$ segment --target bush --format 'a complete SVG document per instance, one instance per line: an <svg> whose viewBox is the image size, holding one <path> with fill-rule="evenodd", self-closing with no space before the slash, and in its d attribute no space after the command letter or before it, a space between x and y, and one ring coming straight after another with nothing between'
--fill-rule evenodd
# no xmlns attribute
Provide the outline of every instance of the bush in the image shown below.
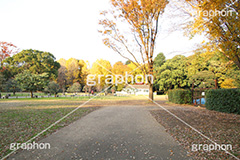
<svg viewBox="0 0 240 160"><path fill-rule="evenodd" d="M169 90L168 93L168 97L169 101L177 104L191 104L192 102L192 94L190 90L184 89L186 90L182 89L175 89L173 90Z"/></svg>
<svg viewBox="0 0 240 160"><path fill-rule="evenodd" d="M212 89L206 92L206 108L210 110L213 110L221 112L232 113L240 114L240 89L215 89L217 90Z"/></svg>

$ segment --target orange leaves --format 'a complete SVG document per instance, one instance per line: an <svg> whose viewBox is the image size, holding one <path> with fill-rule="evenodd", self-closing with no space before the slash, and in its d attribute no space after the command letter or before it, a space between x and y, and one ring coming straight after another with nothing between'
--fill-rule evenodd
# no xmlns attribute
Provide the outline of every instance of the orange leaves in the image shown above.
<svg viewBox="0 0 240 160"><path fill-rule="evenodd" d="M186 27L191 30L190 34L204 34L210 40L205 46L214 50L218 50L224 54L230 61L234 61L234 62L240 69L240 52L239 48L240 44L239 40L240 30L239 32L240 25L238 4L233 2L229 0L224 0L212 1L205 0L201 1L195 1L192 6L197 12L194 18L194 20L191 24ZM184 0L188 3L193 2L190 0Z"/></svg>
<svg viewBox="0 0 240 160"><path fill-rule="evenodd" d="M113 9L110 11L104 11L100 14L104 16L99 22L102 29L98 31L103 35L103 43L112 49L123 57L127 59L134 59L136 65L141 66L142 63L154 63L151 59L153 57L156 39L158 31L159 24L158 20L160 16L164 11L165 8L168 3L168 0L111 0L111 4Z"/></svg>
<svg viewBox="0 0 240 160"><path fill-rule="evenodd" d="M2 62L5 58L9 57L13 54L17 53L18 51L17 47L11 43L5 42L0 42L0 63L1 63L0 65L2 66Z"/></svg>
<svg viewBox="0 0 240 160"><path fill-rule="evenodd" d="M110 43L109 38L105 38L104 40L103 38L103 42L106 46L110 47Z"/></svg>

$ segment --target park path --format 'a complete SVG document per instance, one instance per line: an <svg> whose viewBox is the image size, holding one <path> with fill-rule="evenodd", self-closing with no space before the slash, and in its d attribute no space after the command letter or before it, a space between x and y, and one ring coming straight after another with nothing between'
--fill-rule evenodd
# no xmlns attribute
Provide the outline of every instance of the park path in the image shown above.
<svg viewBox="0 0 240 160"><path fill-rule="evenodd" d="M157 121L153 118L149 112L149 109L153 109L153 107L134 106L112 106L108 107L104 107L97 110L76 121L68 126L63 128L37 143L43 142L50 143L52 149L40 150L33 150L29 151L25 150L11 156L9 159L23 160L24 159L42 159L51 160L81 159L85 160L98 159L96 160L107 159L156 159L160 160L173 159L179 160L184 159L191 159L186 156L186 151L174 141L174 140Z"/></svg>

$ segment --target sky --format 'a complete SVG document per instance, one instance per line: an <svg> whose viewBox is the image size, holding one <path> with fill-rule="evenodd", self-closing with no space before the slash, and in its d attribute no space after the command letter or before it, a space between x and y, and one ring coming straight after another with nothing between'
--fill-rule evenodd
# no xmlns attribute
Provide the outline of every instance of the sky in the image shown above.
<svg viewBox="0 0 240 160"><path fill-rule="evenodd" d="M87 60L92 64L96 60L101 58L110 61L112 65L116 62L119 61L125 62L126 60L103 44L101 34L98 33L99 26L98 22L100 18L100 11L110 9L109 0L0 0L0 13L1 17L0 34L0 41L11 42L19 48L22 49L33 49L50 52L58 59L63 58L67 59L72 58ZM197 37L191 40L187 37L184 37L182 31L170 32L165 32L169 27L171 21L177 21L174 19L166 18L161 23L162 28L156 45L155 56L162 51L167 58L171 58L175 55L180 54L187 53L186 56L194 53L192 51L196 45L202 41L202 37Z"/></svg>

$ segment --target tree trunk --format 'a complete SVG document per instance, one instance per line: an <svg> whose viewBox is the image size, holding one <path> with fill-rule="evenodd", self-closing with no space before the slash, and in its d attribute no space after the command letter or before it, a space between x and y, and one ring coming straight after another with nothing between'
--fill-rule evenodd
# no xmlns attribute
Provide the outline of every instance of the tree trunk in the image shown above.
<svg viewBox="0 0 240 160"><path fill-rule="evenodd" d="M149 83L149 97L150 101L153 101L154 100L153 93L153 84L151 83Z"/></svg>
<svg viewBox="0 0 240 160"><path fill-rule="evenodd" d="M55 94L54 93L55 99L57 94L56 93Z"/></svg>
<svg viewBox="0 0 240 160"><path fill-rule="evenodd" d="M31 95L31 98L33 98L33 91L30 91Z"/></svg>
<svg viewBox="0 0 240 160"><path fill-rule="evenodd" d="M154 100L153 93L153 83L151 77L148 77L149 89L149 100L152 101ZM153 76L153 62L152 62L150 63L149 64L149 74Z"/></svg>

